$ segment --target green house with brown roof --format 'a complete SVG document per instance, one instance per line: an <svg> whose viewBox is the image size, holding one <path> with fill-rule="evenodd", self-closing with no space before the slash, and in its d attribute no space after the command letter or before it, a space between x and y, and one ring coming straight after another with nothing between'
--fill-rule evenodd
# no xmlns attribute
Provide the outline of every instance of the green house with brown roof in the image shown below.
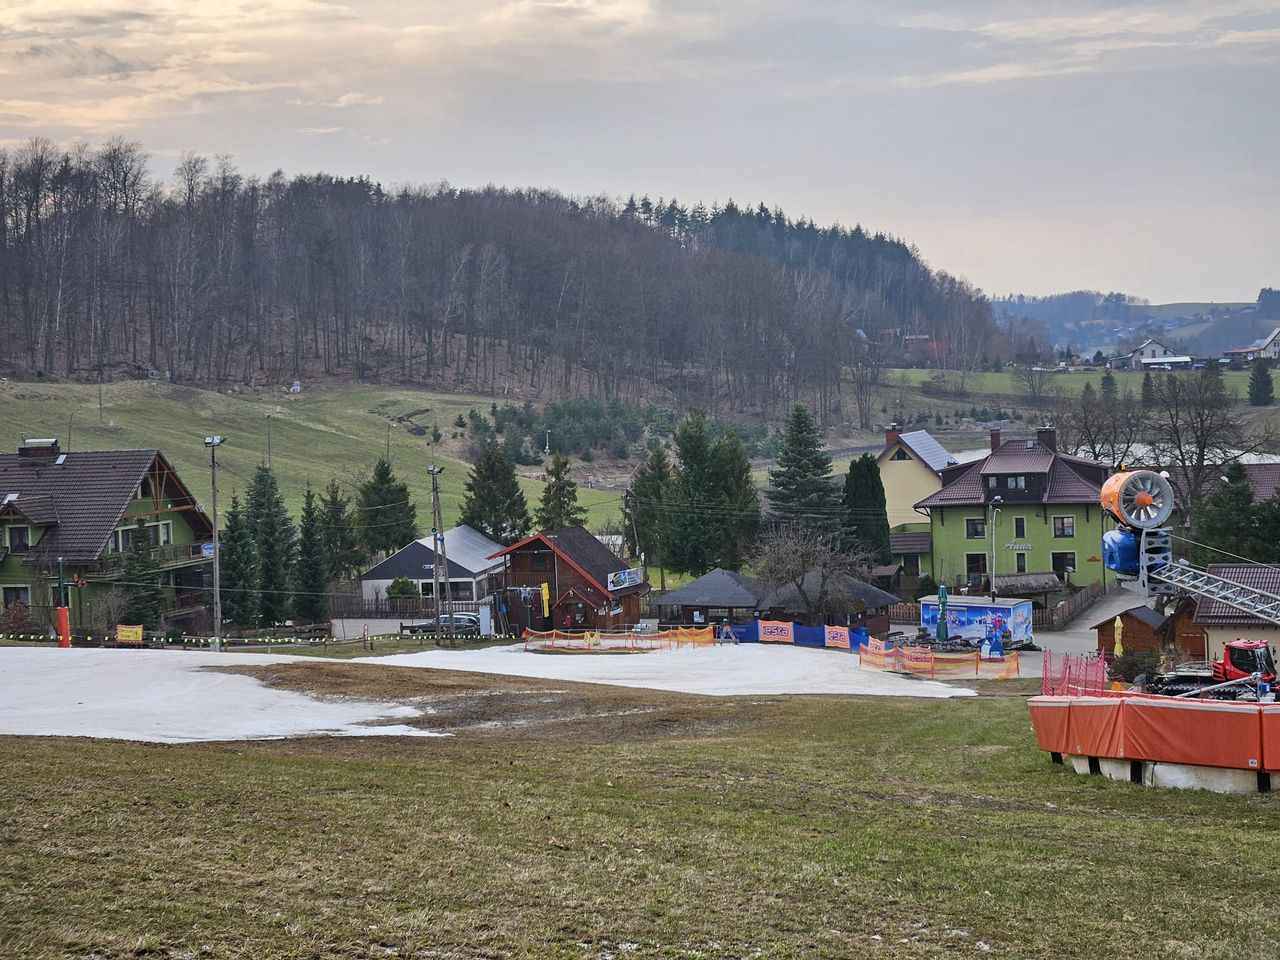
<svg viewBox="0 0 1280 960"><path fill-rule="evenodd" d="M916 503L916 510L929 518L930 571L936 582L975 591L990 589L989 574L994 574L996 591L1002 595L1040 597L1108 579L1102 562L1101 538L1109 523L1098 502L1101 485L1111 471L1108 465L1060 453L1056 448L1056 431L1045 427L1029 438L1003 439L999 430L991 431L991 452L981 460L944 468L941 489ZM987 527L994 515L994 528Z"/></svg>
<svg viewBox="0 0 1280 960"><path fill-rule="evenodd" d="M212 569L212 525L207 515L158 449L62 453L57 440L25 440L16 453L0 453L0 607L11 630L26 607L33 626L50 624L58 599L60 565L73 626L85 629L113 628L120 611L120 581L127 549L141 527L162 570L165 624L179 629L207 627Z"/></svg>

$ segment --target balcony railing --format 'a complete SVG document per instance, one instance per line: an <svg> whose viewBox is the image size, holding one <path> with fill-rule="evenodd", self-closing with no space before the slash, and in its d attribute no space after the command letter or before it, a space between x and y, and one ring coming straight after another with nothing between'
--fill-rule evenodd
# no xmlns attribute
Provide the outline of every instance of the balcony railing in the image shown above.
<svg viewBox="0 0 1280 960"><path fill-rule="evenodd" d="M211 545L212 541L202 541L189 544L171 544L151 547L149 551L151 559L164 567L180 566L204 560L211 563L213 558L204 555L206 544ZM89 570L90 574L111 575L118 573L123 569L128 553L128 548L124 551L105 554Z"/></svg>

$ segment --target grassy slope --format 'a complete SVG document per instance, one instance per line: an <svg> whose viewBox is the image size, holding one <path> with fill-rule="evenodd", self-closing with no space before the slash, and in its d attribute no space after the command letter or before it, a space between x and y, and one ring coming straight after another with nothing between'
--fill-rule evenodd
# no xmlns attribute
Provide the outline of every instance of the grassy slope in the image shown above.
<svg viewBox="0 0 1280 960"><path fill-rule="evenodd" d="M1280 924L1264 884L1276 838L1276 799L1151 790L1074 775L1036 750L1021 698L942 701L859 698L708 698L435 673L410 670L400 689L449 696L468 686L517 691L535 706L557 693L586 702L589 719L461 728L453 739L411 741L321 739L187 746L0 737L0 903L0 955L30 957L475 957L904 957L992 955L1025 958L1262 956L1280 935Z"/></svg>
<svg viewBox="0 0 1280 960"><path fill-rule="evenodd" d="M395 415L431 407L431 412L416 419L428 428L436 421L448 438L455 417L473 407L487 411L488 401L401 388L349 387L311 391L295 396L271 393L257 396L231 396L209 391L140 382L110 384L104 388L103 425L99 427L96 385L0 383L0 449L14 450L21 434L67 438L69 416L75 413L72 429L73 449L159 447L206 506L210 489L208 455L201 438L218 432L231 438L219 451L221 504L235 489L244 492L258 463L266 459L266 416L272 415L272 463L291 509L298 512L306 482L322 488L332 476L346 483L368 472L376 458L386 450L388 414ZM392 461L398 475L407 481L418 506L419 525L426 528L430 519L430 484L425 469L434 459L446 467L441 479L445 525L455 523L469 466L457 460L432 455L427 438L411 436L402 425L392 425L389 435ZM591 523L620 516L620 492L581 489L579 500L589 508ZM521 480L532 510L543 487L534 480ZM446 440L446 451L458 456L461 444Z"/></svg>
<svg viewBox="0 0 1280 960"><path fill-rule="evenodd" d="M961 402L950 398L925 398L936 405L945 408L949 405L960 406L984 397L1024 399L1026 392L1014 382L1009 371L998 373L985 372L969 374L965 382L970 395ZM1099 389L1103 373L1099 372L1054 374L1050 386L1066 395L1078 395L1087 381ZM934 376L935 371L922 369L891 369L884 372L884 383L891 387L904 385L914 388ZM1144 373L1133 371L1117 371L1113 374L1121 391L1128 387L1136 393L1140 391ZM1227 387L1243 397L1247 391L1249 371L1228 371L1223 375Z"/></svg>

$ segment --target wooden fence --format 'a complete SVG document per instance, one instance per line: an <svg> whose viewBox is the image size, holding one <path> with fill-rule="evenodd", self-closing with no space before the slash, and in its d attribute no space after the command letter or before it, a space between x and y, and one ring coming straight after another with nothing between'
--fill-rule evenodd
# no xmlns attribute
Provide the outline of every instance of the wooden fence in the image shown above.
<svg viewBox="0 0 1280 960"><path fill-rule="evenodd" d="M1065 629L1076 617L1095 602L1105 592L1099 583L1093 583L1079 590L1070 597L1051 608L1033 609L1033 627L1053 631ZM889 617L892 623L910 623L918 625L920 621L920 603L899 603L889 606Z"/></svg>

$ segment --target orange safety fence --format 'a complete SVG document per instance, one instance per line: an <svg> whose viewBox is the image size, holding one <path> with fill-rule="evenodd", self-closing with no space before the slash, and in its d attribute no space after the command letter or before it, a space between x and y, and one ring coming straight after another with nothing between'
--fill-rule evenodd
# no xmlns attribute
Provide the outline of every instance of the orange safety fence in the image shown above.
<svg viewBox="0 0 1280 960"><path fill-rule="evenodd" d="M548 650L589 653L604 652L636 652L712 645L716 642L714 629L708 626L696 628L678 627L650 633L631 631L538 631L526 630L523 637L525 650Z"/></svg>
<svg viewBox="0 0 1280 960"><path fill-rule="evenodd" d="M1108 690L1107 665L1104 657L1098 654L1085 654L1081 655L1063 654L1057 657L1047 648L1043 654L1042 685L1041 694L1045 696L1084 695L1103 694Z"/></svg>
<svg viewBox="0 0 1280 960"><path fill-rule="evenodd" d="M901 647L878 650L863 646L859 650L859 665L871 669L907 673L939 679L1013 679L1020 676L1019 654L1011 653L995 657L984 657L979 653L937 653L928 647Z"/></svg>

